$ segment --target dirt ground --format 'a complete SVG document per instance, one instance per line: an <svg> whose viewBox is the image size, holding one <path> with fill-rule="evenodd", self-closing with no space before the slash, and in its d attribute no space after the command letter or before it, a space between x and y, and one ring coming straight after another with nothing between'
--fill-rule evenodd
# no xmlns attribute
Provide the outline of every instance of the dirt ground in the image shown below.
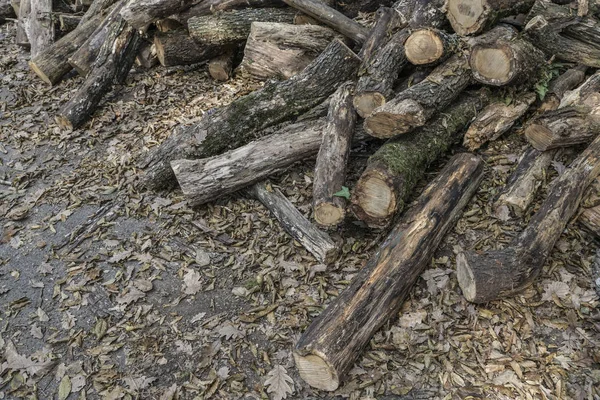
<svg viewBox="0 0 600 400"><path fill-rule="evenodd" d="M343 289L371 255L385 232L370 231L352 218L333 235L343 252L335 265L325 268L289 237L259 203L240 194L191 210L180 191L156 193L138 192L133 186L140 172L136 166L150 150L168 136L176 124L186 123L258 86L239 78L224 84L211 81L205 67L134 69L125 84L106 97L90 123L73 132L61 132L53 120L57 109L74 93L82 79L73 75L55 87L48 87L28 70L28 53L12 44L16 26L10 22L0 27L0 281L0 399L279 399L330 398L372 399L600 399L600 307L589 273L597 243L572 220L535 285L514 298L478 306L466 303L456 283L454 256L459 249L501 248L522 228L524 222L493 217L491 204L526 146L517 130L481 151L486 161L486 180L450 235L445 239L397 318L378 331L337 393L312 391L298 376L291 357L292 346L313 318ZM310 215L312 162L300 163L272 180L303 212ZM371 149L368 145L353 152L348 186L357 179ZM573 157L573 151L565 151L547 178L546 183Z"/></svg>

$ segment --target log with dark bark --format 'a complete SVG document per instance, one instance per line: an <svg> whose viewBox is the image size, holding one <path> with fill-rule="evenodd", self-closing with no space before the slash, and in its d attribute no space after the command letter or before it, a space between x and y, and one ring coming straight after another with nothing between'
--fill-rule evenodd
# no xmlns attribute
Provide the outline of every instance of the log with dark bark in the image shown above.
<svg viewBox="0 0 600 400"><path fill-rule="evenodd" d="M300 73L285 81L269 83L263 88L234 101L229 105L211 113L198 123L190 126L179 127L162 145L149 156L143 166L147 170L142 182L145 187L156 189L174 184L174 178L169 162L176 159L195 159L209 157L243 145L257 138L256 134L262 129L293 118L318 104L335 91L340 83L354 77L360 60L352 50L338 40L334 40L319 57Z"/></svg>
<svg viewBox="0 0 600 400"><path fill-rule="evenodd" d="M279 79L286 79L300 72L316 58L334 38L344 39L341 35L329 28L317 25L294 25L281 23L253 22L244 51L244 57L239 69L257 78L262 79L274 78Z"/></svg>
<svg viewBox="0 0 600 400"><path fill-rule="evenodd" d="M102 15L98 15L85 23L80 25L74 30L70 32L38 55L37 57L33 58L29 61L30 68L46 83L53 85L60 81L64 75L68 73L72 68L67 59L84 43L100 24L102 20Z"/></svg>
<svg viewBox="0 0 600 400"><path fill-rule="evenodd" d="M366 39L368 35L368 29L354 21L338 11L326 5L322 2L318 0L283 0L286 4L316 19L357 43L362 44Z"/></svg>
<svg viewBox="0 0 600 400"><path fill-rule="evenodd" d="M582 83L585 78L585 73L588 67L586 66L578 66L569 69L552 81L551 81L547 92L544 97L542 105L539 107L539 111L548 111L557 109L559 107L561 100L567 92L573 89Z"/></svg>
<svg viewBox="0 0 600 400"><path fill-rule="evenodd" d="M427 65L438 64L444 61L458 50L461 43L457 36L439 29L429 28L414 30L404 44L406 56L407 60L414 65Z"/></svg>
<svg viewBox="0 0 600 400"><path fill-rule="evenodd" d="M357 115L352 105L352 96L355 85L351 82L347 82L339 87L330 100L330 106L327 118L327 124L323 132L323 136L316 163L313 184L313 213L315 221L321 226L330 227L336 226L344 220L346 204L345 199L334 194L342 190L346 176L346 168L355 127Z"/></svg>
<svg viewBox="0 0 600 400"><path fill-rule="evenodd" d="M530 42L522 38L506 40L500 39L494 43L482 44L474 46L471 51L469 58L469 63L475 79L484 84L496 86L513 85L535 81L539 76L545 61L545 57L543 53L535 48Z"/></svg>
<svg viewBox="0 0 600 400"><path fill-rule="evenodd" d="M102 98L111 88L113 83L122 83L126 77L134 62L141 40L137 30L130 26L121 18L117 18L118 23L112 25L110 30L94 64L84 83L77 92L61 109L55 118L58 125L64 129L74 129L82 125L92 114Z"/></svg>
<svg viewBox="0 0 600 400"><path fill-rule="evenodd" d="M446 13L454 31L461 36L472 35L478 34L490 28L497 22L504 17L528 12L535 0L448 0Z"/></svg>
<svg viewBox="0 0 600 400"><path fill-rule="evenodd" d="M403 91L425 80L430 75L434 68L435 67L422 66L424 67L416 67L409 75L399 78L397 83L394 88L394 91L398 93Z"/></svg>
<svg viewBox="0 0 600 400"><path fill-rule="evenodd" d="M444 5L446 0L399 0L394 3L393 7L400 16L403 21L405 21L405 26L414 29L429 27L434 28L443 29L447 27L447 20L443 10Z"/></svg>
<svg viewBox="0 0 600 400"><path fill-rule="evenodd" d="M252 22L269 22L292 23L295 15L294 10L289 8L259 8L257 9L243 9L230 11L204 16L193 17L188 20L188 29L191 37L200 44L208 46L230 46L245 41L250 33Z"/></svg>
<svg viewBox="0 0 600 400"><path fill-rule="evenodd" d="M460 252L457 256L457 274L458 282L466 299L471 302L482 303L516 294L528 286L539 276L545 262L558 239L577 209L586 189L600 173L600 136L553 182L546 198L523 232L511 242L507 248L500 250L493 250L481 253L473 251Z"/></svg>
<svg viewBox="0 0 600 400"><path fill-rule="evenodd" d="M373 335L387 320L396 316L415 282L430 263L434 253L446 233L450 230L477 189L483 177L483 163L479 157L465 152L452 158L444 169L419 197L416 203L391 232L376 253L354 278L351 284L315 319L297 342L293 354L301 378L314 388L330 391L336 390Z"/></svg>
<svg viewBox="0 0 600 400"><path fill-rule="evenodd" d="M11 3L10 0L0 0L0 24L1 24L5 22L7 18L16 18L17 15L16 15Z"/></svg>
<svg viewBox="0 0 600 400"><path fill-rule="evenodd" d="M303 216L285 196L277 189L272 188L270 185L261 182L254 185L250 188L249 193L261 202L275 217L286 231L320 262L326 265L333 263L338 255L338 247L332 239L325 233L317 229L307 218Z"/></svg>
<svg viewBox="0 0 600 400"><path fill-rule="evenodd" d="M334 3L336 9L338 10L348 17L353 18L357 16L359 12L372 12L383 6L386 7L390 6L393 2L393 0L336 0Z"/></svg>
<svg viewBox="0 0 600 400"><path fill-rule="evenodd" d="M363 63L367 60L371 59L372 55L377 51L377 49L385 45L393 33L402 26L406 24L401 21L400 15L395 9L388 7L382 7L377 10L376 17L376 21L363 44L359 53L359 57L363 59Z"/></svg>
<svg viewBox="0 0 600 400"><path fill-rule="evenodd" d="M270 175L298 161L314 156L318 151L321 143L324 124L323 118L312 121L291 124L275 134L261 138L235 149L210 158L194 160L175 160L170 163L181 189L191 205L197 206L235 192L264 179Z"/></svg>
<svg viewBox="0 0 600 400"><path fill-rule="evenodd" d="M155 32L153 40L158 59L161 65L165 66L188 65L194 64L209 60L217 56L227 49L219 45L202 45L191 38L185 30L177 30L179 31L159 32Z"/></svg>
<svg viewBox="0 0 600 400"><path fill-rule="evenodd" d="M35 57L54 42L55 34L54 24L52 21L52 0L23 0L21 5L19 19L23 22L23 26L30 44L30 51L31 57ZM23 10L27 10L24 16Z"/></svg>
<svg viewBox="0 0 600 400"><path fill-rule="evenodd" d="M438 67L423 81L400 93L390 101L377 108L365 119L364 126L366 132L374 137L383 138L388 138L409 132L415 128L422 126L438 111L442 110L454 100L472 81L472 75L465 56L461 54L457 54Z"/></svg>
<svg viewBox="0 0 600 400"><path fill-rule="evenodd" d="M224 51L224 53L210 60L208 65L208 69L210 76L214 79L218 81L226 81L230 79L232 75L234 59L236 55L236 49L229 49Z"/></svg>
<svg viewBox="0 0 600 400"><path fill-rule="evenodd" d="M94 0L90 6L81 18L80 25L85 23L99 14L105 12L114 4L119 0Z"/></svg>
<svg viewBox="0 0 600 400"><path fill-rule="evenodd" d="M181 23L187 25L187 21L192 17L208 15L219 12L247 8L263 8L286 7L286 4L281 0L204 0L184 11L169 17L175 19Z"/></svg>
<svg viewBox="0 0 600 400"><path fill-rule="evenodd" d="M489 105L480 112L471 124L464 137L463 145L471 151L478 149L487 142L495 140L510 129L518 119L522 117L536 100L536 94L531 92L527 92L523 94L518 94L514 100L508 105L503 101L496 101Z"/></svg>
<svg viewBox="0 0 600 400"><path fill-rule="evenodd" d="M590 17L575 18L568 6L557 5L547 0L537 0L529 15L530 19L525 27L524 32L537 47L549 56L555 56L560 59L596 68L600 67L600 23L596 18Z"/></svg>
<svg viewBox="0 0 600 400"><path fill-rule="evenodd" d="M369 226L378 227L387 225L395 213L403 209L408 198L430 164L440 157L455 143L460 141L462 131L471 119L485 106L489 93L484 92L473 94L466 94L460 99L426 125L411 133L387 142L374 154L369 158L366 170L362 174L353 191L352 198L352 209L355 215Z"/></svg>
<svg viewBox="0 0 600 400"><path fill-rule="evenodd" d="M497 214L502 213L501 207L508 207L509 212L516 217L522 218L533 201L538 190L542 184L548 168L555 155L555 151L549 151L541 152L533 148L531 148L524 153L515 169L508 180L504 189L498 198L494 205Z"/></svg>
<svg viewBox="0 0 600 400"><path fill-rule="evenodd" d="M161 18L165 18L171 15L184 11L202 0L129 0L121 11L121 15L130 25L139 30L143 29L151 23Z"/></svg>

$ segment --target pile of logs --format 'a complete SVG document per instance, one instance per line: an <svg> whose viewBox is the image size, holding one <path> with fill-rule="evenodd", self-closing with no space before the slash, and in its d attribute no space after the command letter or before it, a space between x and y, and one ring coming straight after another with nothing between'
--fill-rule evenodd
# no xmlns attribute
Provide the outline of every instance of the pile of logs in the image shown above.
<svg viewBox="0 0 600 400"><path fill-rule="evenodd" d="M400 0L396 2L307 0L95 0L88 6L77 1L71 6L79 14L56 12L51 0L13 0L11 8L0 0L0 19L17 17L17 43L31 47L31 69L48 84L55 85L73 69L85 78L79 91L64 105L55 119L62 128L75 129L83 125L113 84L123 82L134 63L144 68L208 62L209 75L220 81L239 73L266 80L264 87L210 113L194 124L176 127L171 136L148 155L139 187L155 191L178 185L194 207L239 191L259 199L274 215L286 230L322 263L331 264L337 259L337 245L325 231L339 228L348 218L357 218L370 227L387 228L397 222L377 252L343 292L310 325L298 342L293 354L302 379L315 388L334 391L377 329L397 314L407 294L475 192L483 176L482 159L467 151L455 155L406 212L401 215L430 165L459 143L473 153L519 124L529 145L493 207L521 220L532 213L531 205L559 148L578 145L589 146L551 184L547 197L522 231L506 249L482 253L466 250L456 256L457 279L466 299L477 304L516 294L535 280L567 223L576 215L587 228L600 233L600 101L600 41L600 5L597 1L531 0ZM315 158L312 223L264 180L300 160ZM379 144L355 186L346 188L346 171L353 143L366 140ZM374 24L369 28L352 19L359 13L377 9Z"/></svg>

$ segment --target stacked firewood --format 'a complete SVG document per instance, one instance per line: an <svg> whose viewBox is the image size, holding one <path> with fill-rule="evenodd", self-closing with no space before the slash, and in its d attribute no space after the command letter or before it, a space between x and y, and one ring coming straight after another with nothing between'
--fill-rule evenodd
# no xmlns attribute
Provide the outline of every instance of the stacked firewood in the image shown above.
<svg viewBox="0 0 600 400"><path fill-rule="evenodd" d="M600 173L600 71L600 6L597 1L501 0L398 0L395 4L360 0L340 3L315 0L128 0L94 0L72 31L52 44L56 28L43 17L52 11L51 0L22 0L18 21L32 49L31 69L49 84L55 84L73 68L86 78L81 88L56 117L61 127L76 128L84 123L113 83L122 82L137 58L140 65L152 66L154 57L165 66L207 62L213 78L226 81L235 70L268 81L264 87L210 113L194 124L179 127L147 157L139 186L155 190L179 185L193 206L242 190L260 200L290 233L320 261L329 264L336 260L337 246L324 230L337 228L351 214L370 227L389 227L402 210L429 166L457 143L474 152L522 121L526 138L530 145L494 206L520 219L526 213L558 148L590 144L553 183L548 195L523 232L504 250L482 253L465 251L457 255L457 278L466 300L478 303L513 295L533 282L566 225L576 213L586 191ZM375 255L350 284L307 329L293 352L301 377L314 388L335 390L375 331L398 312L407 293L428 264L439 243L457 220L483 177L482 159L472 153L460 153L453 158L396 224ZM313 224L264 179L298 161L316 157L313 192ZM350 192L345 186L346 170L353 141L385 139ZM587 226L600 230L598 200L580 214ZM359 12L379 7L374 25L370 29L351 19Z"/></svg>

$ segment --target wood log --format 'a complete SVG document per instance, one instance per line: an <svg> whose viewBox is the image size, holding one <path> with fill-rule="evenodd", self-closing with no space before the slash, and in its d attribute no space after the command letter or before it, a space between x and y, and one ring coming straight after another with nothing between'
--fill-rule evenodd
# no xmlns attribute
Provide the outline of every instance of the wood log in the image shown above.
<svg viewBox="0 0 600 400"><path fill-rule="evenodd" d="M566 71L555 79L551 81L547 92L543 99L543 103L539 106L539 111L543 112L557 109L559 107L561 100L567 92L573 89L582 83L585 78L585 73L588 67L586 66L577 66Z"/></svg>
<svg viewBox="0 0 600 400"><path fill-rule="evenodd" d="M469 63L472 70L474 78L481 83L494 86L515 85L529 82L537 80L545 61L545 57L543 53L535 48L528 40L520 39L499 40L494 43L477 45L472 48L469 58Z"/></svg>
<svg viewBox="0 0 600 400"><path fill-rule="evenodd" d="M305 217L299 212L296 208L278 189L274 189L263 182L259 182L250 188L249 193L260 201L275 217L286 231L308 251L321 263L328 265L333 263L337 257L338 253L338 247L332 239L325 233L319 230Z"/></svg>
<svg viewBox="0 0 600 400"><path fill-rule="evenodd" d="M208 66L209 75L214 79L218 81L226 81L230 79L232 75L233 65L234 60L236 53L233 49L229 49L222 54L210 60Z"/></svg>
<svg viewBox="0 0 600 400"><path fill-rule="evenodd" d="M141 185L154 189L174 184L174 178L169 162L176 159L195 159L209 157L243 145L256 138L257 132L265 128L293 118L318 104L336 90L338 85L355 76L360 60L348 47L338 40L334 40L321 55L300 73L287 80L279 82L271 82L261 89L234 101L229 105L211 113L198 123L190 126L180 127L155 151L147 159L143 167L147 170Z"/></svg>
<svg viewBox="0 0 600 400"><path fill-rule="evenodd" d="M187 21L192 17L208 15L220 12L248 8L263 8L286 7L286 4L281 0L204 0L186 10L175 15L169 17L175 19L181 23L187 25Z"/></svg>
<svg viewBox="0 0 600 400"><path fill-rule="evenodd" d="M600 237L600 178L597 178L590 186L580 206L580 212L578 218L578 222L586 228L597 237Z"/></svg>
<svg viewBox="0 0 600 400"><path fill-rule="evenodd" d="M11 0L0 0L0 24L5 23L7 18L16 18L15 10L14 9L10 1Z"/></svg>
<svg viewBox="0 0 600 400"><path fill-rule="evenodd" d="M560 59L596 68L600 67L600 24L596 18L590 17L583 17L574 19L569 7L557 5L547 0L537 0L529 15L530 19L524 30L525 35L541 50L549 56L555 56Z"/></svg>
<svg viewBox="0 0 600 400"><path fill-rule="evenodd" d="M466 299L471 302L482 303L516 294L531 284L539 275L548 256L571 218L575 213L586 189L600 173L600 136L553 182L547 197L522 233L512 241L507 248L500 250L493 250L480 253L473 251L460 252L456 258L458 282Z"/></svg>
<svg viewBox="0 0 600 400"><path fill-rule="evenodd" d="M409 62L414 65L429 65L438 64L444 61L458 50L461 43L457 36L439 29L429 28L414 30L404 44L406 57Z"/></svg>
<svg viewBox="0 0 600 400"><path fill-rule="evenodd" d="M598 97L596 93L600 92L600 70L592 75L582 84L576 88L568 91L564 93L559 104L559 108L562 108L570 106L585 105L593 106Z"/></svg>
<svg viewBox="0 0 600 400"><path fill-rule="evenodd" d="M525 131L525 135L529 143L535 148L541 151L587 143L593 140L600 132L600 94L599 92L597 105L593 107L585 106L571 106L558 109L558 110L545 112L536 118L533 122L529 123Z"/></svg>
<svg viewBox="0 0 600 400"><path fill-rule="evenodd" d="M115 6L111 7L106 17L90 36L68 59L69 64L82 76L87 76L109 34L116 26L121 24L122 19L120 12L124 5L124 0L120 0Z"/></svg>
<svg viewBox="0 0 600 400"><path fill-rule="evenodd" d="M366 133L379 138L389 138L409 132L415 128L422 126L438 111L442 110L454 100L472 81L472 75L465 56L458 54L439 66L423 81L400 93L390 101L375 109L370 115L365 118L364 126Z"/></svg>
<svg viewBox="0 0 600 400"><path fill-rule="evenodd" d="M411 133L386 142L380 149L369 158L366 170L362 174L353 191L352 199L352 210L357 217L371 227L379 227L386 226L395 214L403 209L408 198L430 164L440 157L455 143L461 139L461 132L468 123L487 102L487 92L476 94L466 94L428 124Z"/></svg>
<svg viewBox="0 0 600 400"><path fill-rule="evenodd" d="M510 129L518 119L522 117L536 100L536 94L531 92L517 95L515 99L508 105L503 101L496 101L490 104L481 111L469 127L464 137L463 144L470 152L480 148L485 143L495 140Z"/></svg>
<svg viewBox="0 0 600 400"><path fill-rule="evenodd" d="M82 17L77 15L69 14L55 14L54 16L56 20L55 24L58 24L57 28L62 32L67 33L72 31L80 24Z"/></svg>
<svg viewBox="0 0 600 400"><path fill-rule="evenodd" d="M201 45L190 37L185 30L178 30L180 31L156 32L153 39L159 63L164 66L189 65L207 61L217 56L223 52L224 48L219 45Z"/></svg>
<svg viewBox="0 0 600 400"><path fill-rule="evenodd" d="M388 236L376 253L354 278L352 282L311 324L298 341L293 352L295 362L301 378L313 387L322 390L333 391L337 389L346 374L376 331L388 320L396 316L415 282L430 263L434 253L446 233L454 226L462 211L476 191L483 176L483 163L479 157L465 152L452 158L432 183L428 185L415 204Z"/></svg>
<svg viewBox="0 0 600 400"><path fill-rule="evenodd" d="M106 13L106 11L110 9L118 0L94 0L90 6L81 18L80 25L85 23L95 17L99 14Z"/></svg>
<svg viewBox="0 0 600 400"><path fill-rule="evenodd" d="M371 12L376 11L380 7L388 7L394 2L391 0L350 0L352 1L344 0L335 0L333 7L348 17L353 18L357 16L359 12Z"/></svg>
<svg viewBox="0 0 600 400"><path fill-rule="evenodd" d="M199 2L201 0L129 0L125 5L121 11L121 15L130 25L139 30L143 29L151 23L161 18L165 18L169 16L186 10Z"/></svg>
<svg viewBox="0 0 600 400"><path fill-rule="evenodd" d="M405 77L401 77L398 81L394 88L395 92L399 93L425 80L431 73L434 69L434 67L424 66L422 67L416 67L410 74Z"/></svg>
<svg viewBox="0 0 600 400"><path fill-rule="evenodd" d="M318 0L282 0L288 5L316 19L357 43L361 44L366 40L368 33L368 29L359 24L338 11L326 5Z"/></svg>
<svg viewBox="0 0 600 400"><path fill-rule="evenodd" d="M19 7L17 26L17 30L15 38L15 43L19 46L28 49L30 48L30 44L27 33L25 27L26 22L29 14L31 10L31 0L19 0Z"/></svg>
<svg viewBox="0 0 600 400"><path fill-rule="evenodd" d="M447 26L447 20L443 11L445 0L399 0L394 3L393 7L396 12L400 14L401 20L405 21L404 26L413 29L423 28L428 27L440 29L445 29Z"/></svg>
<svg viewBox="0 0 600 400"><path fill-rule="evenodd" d="M202 45L209 46L230 46L245 41L250 33L252 22L269 22L292 23L295 15L294 9L286 8L261 8L257 9L243 9L224 12L206 16L193 17L188 20L188 28L190 36L197 42Z"/></svg>
<svg viewBox="0 0 600 400"><path fill-rule="evenodd" d="M338 225L344 220L346 204L344 197L334 196L337 192L341 191L346 179L346 168L355 127L357 116L352 104L352 97L354 86L350 81L339 87L330 100L330 106L327 118L327 124L323 131L322 140L316 162L313 184L313 213L315 221L321 226L328 227L334 227Z"/></svg>
<svg viewBox="0 0 600 400"><path fill-rule="evenodd" d="M52 0L23 0L20 9L21 14L19 17L23 24L30 46L31 57L35 57L42 51L54 43L55 34L54 25L52 21Z"/></svg>
<svg viewBox="0 0 600 400"><path fill-rule="evenodd" d="M38 55L37 57L33 58L29 61L30 68L45 82L51 85L58 83L72 68L68 61L69 56L79 48L95 30L99 25L103 19L103 15L97 15L85 23L80 25L74 30L70 32Z"/></svg>
<svg viewBox="0 0 600 400"><path fill-rule="evenodd" d="M370 60L373 54L381 47L385 45L393 33L401 26L405 25L400 18L400 14L390 7L380 7L375 14L376 21L373 27L370 31L358 54L361 59L363 59L363 64L366 60Z"/></svg>
<svg viewBox="0 0 600 400"><path fill-rule="evenodd" d="M279 23L259 22L253 22L244 51L244 57L239 67L242 71L260 79L274 78L279 79L287 79L300 72L314 60L328 45L335 38L343 39L344 38L329 28L317 25L295 25Z"/></svg>
<svg viewBox="0 0 600 400"><path fill-rule="evenodd" d="M501 19L507 16L527 13L532 6L535 0L448 0L446 11L448 19L454 31L460 36L475 35L480 33L488 29Z"/></svg>
<svg viewBox="0 0 600 400"><path fill-rule="evenodd" d="M509 212L516 217L523 218L526 212L533 201L537 192L543 183L546 172L555 155L555 151L549 151L541 152L533 148L531 148L524 153L515 169L508 180L504 189L496 201L494 205L497 214L502 212L501 208L508 207Z"/></svg>
<svg viewBox="0 0 600 400"><path fill-rule="evenodd" d="M58 125L63 129L73 129L77 128L87 121L103 97L111 88L114 83L122 83L125 79L131 68L135 59L141 40L140 36L137 31L126 23L121 17L117 18L118 23L112 25L110 30L94 64L84 83L71 99L62 107L55 118Z"/></svg>

